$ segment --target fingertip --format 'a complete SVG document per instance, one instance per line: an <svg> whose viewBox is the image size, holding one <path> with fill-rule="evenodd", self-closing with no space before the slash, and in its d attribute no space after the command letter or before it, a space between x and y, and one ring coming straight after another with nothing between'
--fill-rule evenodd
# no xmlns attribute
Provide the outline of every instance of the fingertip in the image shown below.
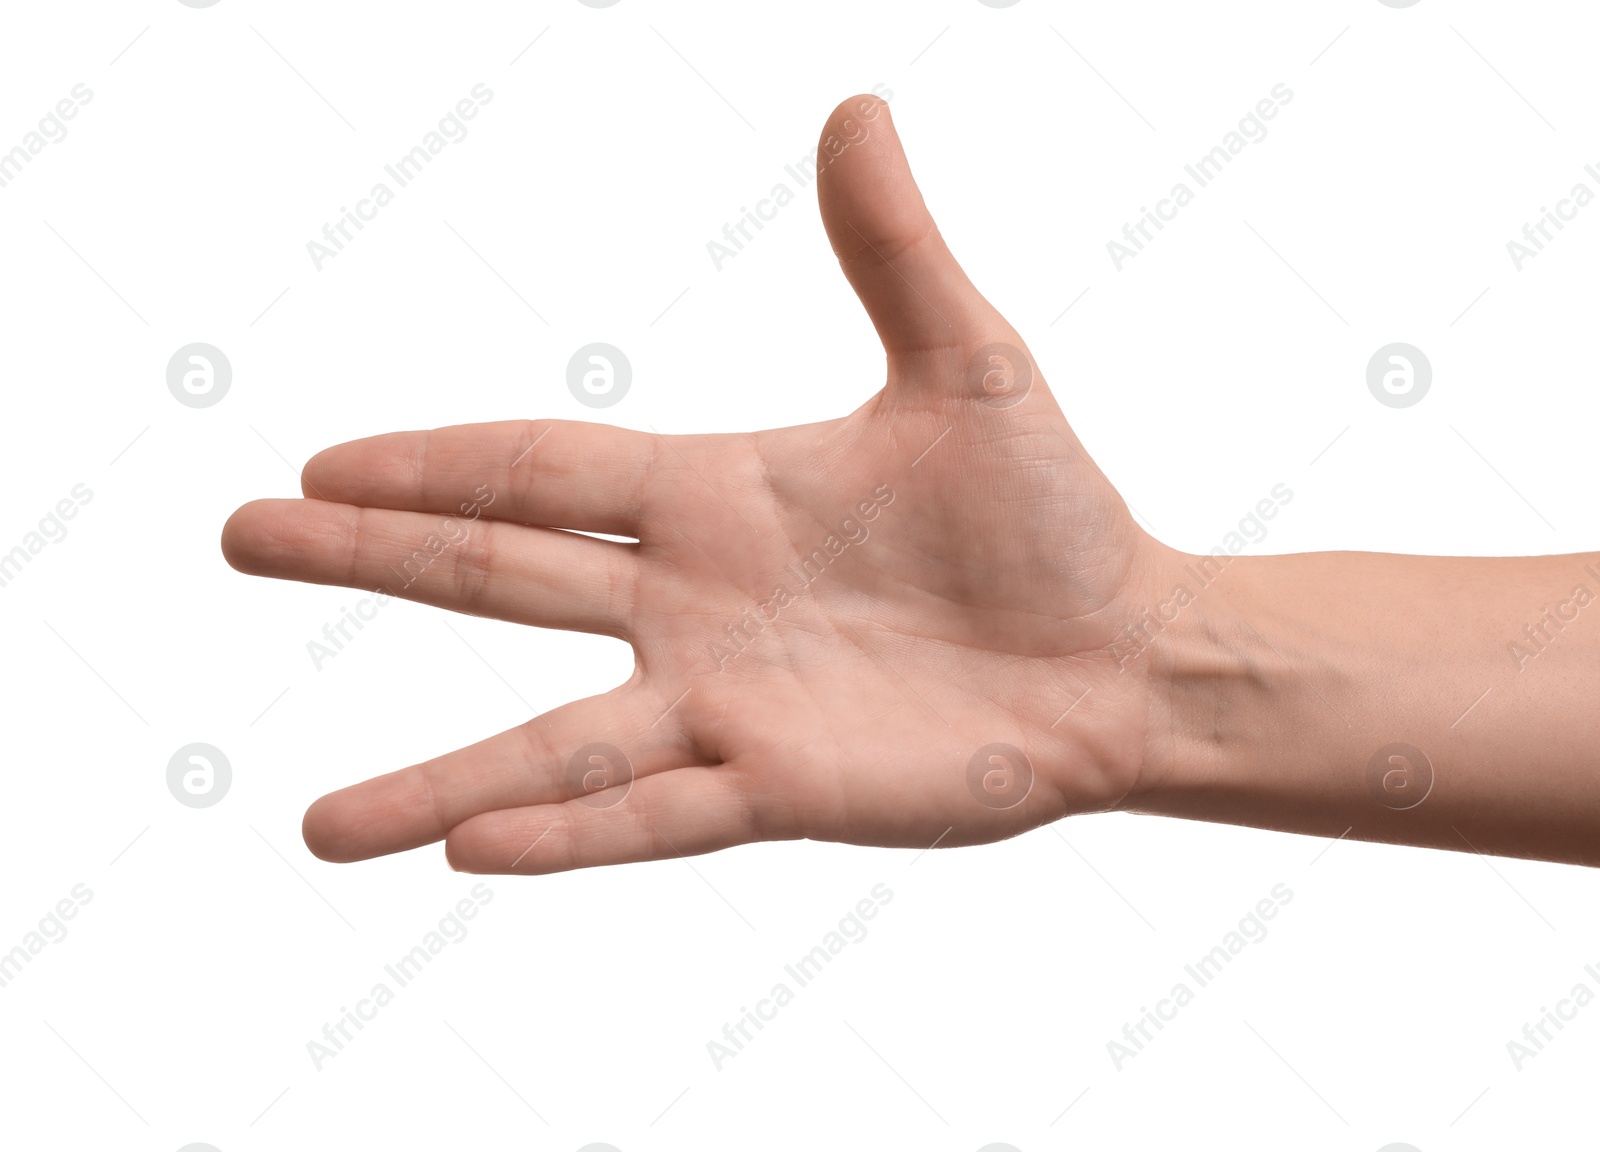
<svg viewBox="0 0 1600 1152"><path fill-rule="evenodd" d="M826 120L819 136L816 156L818 201L835 250L844 256L853 253L865 243L886 239L885 232L898 232L905 221L918 228L926 213L885 99L871 93L854 96L840 103ZM862 235L858 228L866 221L869 235Z"/></svg>
<svg viewBox="0 0 1600 1152"><path fill-rule="evenodd" d="M237 562L238 550L238 539L241 529L239 523L240 516L243 511L242 507L231 513L222 527L219 537L219 548L226 563L236 570L240 570Z"/></svg>
<svg viewBox="0 0 1600 1152"><path fill-rule="evenodd" d="M362 836L361 805L348 788L322 796L308 807L302 821L302 837L307 847L317 858L332 863L349 863L368 859L397 849L371 843Z"/></svg>
<svg viewBox="0 0 1600 1152"><path fill-rule="evenodd" d="M358 504L397 499L419 500L424 487L424 469L431 433L418 431L383 433L340 443L320 450L307 461L300 474L302 492L308 498L334 503ZM412 505L388 503L384 506L406 508Z"/></svg>
<svg viewBox="0 0 1600 1152"><path fill-rule="evenodd" d="M366 858L356 847L348 833L350 823L345 813L340 810L345 807L340 791L321 796L308 807L302 821L302 836L308 849L319 859L333 863L347 863Z"/></svg>
<svg viewBox="0 0 1600 1152"><path fill-rule="evenodd" d="M449 831L444 838L444 850L446 863L454 872L466 874L508 874L514 871L509 860L502 861L498 867L488 866L481 839L477 834L476 824L482 817L473 817Z"/></svg>
<svg viewBox="0 0 1600 1152"><path fill-rule="evenodd" d="M317 498L319 489L318 478L325 479L327 468L327 458L331 449L323 449L311 457L302 468L300 474L300 487L302 495L307 498Z"/></svg>
<svg viewBox="0 0 1600 1152"><path fill-rule="evenodd" d="M319 500L265 498L252 501L236 510L225 524L222 535L222 547L225 559L237 571L251 575L306 580L306 558L317 555L331 547L338 548L348 526L348 520L337 508Z"/></svg>
<svg viewBox="0 0 1600 1152"><path fill-rule="evenodd" d="M326 796L317 800L307 808L302 820L302 838L308 849L317 858L327 862L338 863L349 861L337 851L337 843L328 833L327 823L324 815Z"/></svg>
<svg viewBox="0 0 1600 1152"><path fill-rule="evenodd" d="M566 871L582 866L572 855L570 820L561 803L516 809L484 812L465 820L450 830L445 837L446 861L454 871L471 874L542 875Z"/></svg>
<svg viewBox="0 0 1600 1152"><path fill-rule="evenodd" d="M875 121L881 116L888 116L889 105L883 98L873 93L859 93L840 102L830 114L824 124L822 139L826 140L829 133L848 129L849 122L858 120Z"/></svg>
<svg viewBox="0 0 1600 1152"><path fill-rule="evenodd" d="M447 866L454 872L465 874L483 874L480 870L471 865L459 839L453 835L447 835L444 842L444 855Z"/></svg>
<svg viewBox="0 0 1600 1152"><path fill-rule="evenodd" d="M416 432L389 432L359 438L325 447L311 456L300 470L301 491L306 497L328 501L341 501L360 491L375 478L384 478L396 470L409 471L421 450Z"/></svg>
<svg viewBox="0 0 1600 1152"><path fill-rule="evenodd" d="M277 502L265 499L247 502L234 511L224 523L220 537L220 546L224 559L233 569L251 575L250 560L256 553L265 522L270 513L269 506Z"/></svg>

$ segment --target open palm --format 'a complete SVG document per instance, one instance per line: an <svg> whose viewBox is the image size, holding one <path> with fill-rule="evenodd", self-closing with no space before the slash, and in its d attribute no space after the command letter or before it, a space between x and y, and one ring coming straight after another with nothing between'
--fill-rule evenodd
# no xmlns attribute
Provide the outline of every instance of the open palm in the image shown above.
<svg viewBox="0 0 1600 1152"><path fill-rule="evenodd" d="M445 840L450 864L463 871L536 873L710 851L753 840L802 837L921 848L1001 839L1071 813L1114 807L1132 788L1146 759L1150 687L1137 667L1121 668L1110 646L1151 600L1153 560L1160 552L1081 448L1018 336L966 279L927 214L881 100L859 96L839 106L824 129L819 198L829 237L888 352L887 386L852 415L828 423L740 435L663 437L592 424L531 420L377 436L324 451L304 469L305 500L257 500L234 513L222 535L228 562L253 574L364 588L521 623L613 635L633 645L637 669L619 689L556 709L470 747L330 794L307 811L305 840L325 860L356 860Z"/></svg>

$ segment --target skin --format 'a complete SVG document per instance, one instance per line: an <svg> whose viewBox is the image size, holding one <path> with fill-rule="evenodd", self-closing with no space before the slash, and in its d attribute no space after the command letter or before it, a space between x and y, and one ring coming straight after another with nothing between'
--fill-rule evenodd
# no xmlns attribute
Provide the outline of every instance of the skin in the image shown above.
<svg viewBox="0 0 1600 1152"><path fill-rule="evenodd" d="M632 678L609 693L563 706L467 748L328 794L306 812L304 839L321 859L350 862L443 841L458 871L529 874L702 853L757 840L799 837L921 849L997 841L1070 814L1125 809L1291 830L1590 863L1599 859L1600 797L1590 750L1599 743L1600 605L1582 610L1521 663L1506 646L1580 583L1600 593L1600 555L1501 560L1340 554L1210 560L1173 551L1144 533L1071 430L1019 335L970 284L927 213L882 100L864 95L839 105L822 132L819 204L830 241L887 351L885 388L842 420L751 434L663 437L581 422L529 420L376 436L324 450L305 466L302 500L257 500L234 512L221 540L229 564L250 574L384 591L464 613L623 638L637 656ZM1409 751L1370 770L1375 752L1396 741L1421 749L1426 767ZM592 744L610 745L628 762L585 758ZM426 561L407 585L395 577L420 550Z"/></svg>

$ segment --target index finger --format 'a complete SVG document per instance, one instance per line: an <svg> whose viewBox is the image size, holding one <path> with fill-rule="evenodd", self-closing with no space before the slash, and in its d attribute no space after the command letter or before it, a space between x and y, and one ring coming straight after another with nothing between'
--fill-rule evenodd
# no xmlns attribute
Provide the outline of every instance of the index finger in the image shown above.
<svg viewBox="0 0 1600 1152"><path fill-rule="evenodd" d="M304 467L301 484L307 497L366 507L474 516L638 538L644 493L656 453L655 436L602 424L550 420L497 422L379 435L341 444L318 453Z"/></svg>

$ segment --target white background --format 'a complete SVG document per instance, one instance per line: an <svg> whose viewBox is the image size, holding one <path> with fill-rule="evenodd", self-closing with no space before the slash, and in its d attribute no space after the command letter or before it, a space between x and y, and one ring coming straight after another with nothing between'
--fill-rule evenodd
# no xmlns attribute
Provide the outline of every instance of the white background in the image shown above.
<svg viewBox="0 0 1600 1152"><path fill-rule="evenodd" d="M0 994L0 1143L37 1149L577 1148L602 1140L622 1149L1216 1147L1313 1149L1571 1147L1590 1126L1600 1007L1590 1007L1518 1072L1505 1045L1600 962L1591 871L1126 816L1079 818L994 846L922 855L800 842L547 878L488 878L493 902L320 1072L305 1047L472 888L433 848L350 867L315 861L297 834L303 808L320 793L470 742L627 676L625 646L394 604L319 672L305 647L354 595L245 578L223 564L217 534L231 509L253 496L297 494L296 468L318 448L365 433L547 415L683 433L787 425L846 413L882 384L882 353L828 251L810 188L719 272L705 245L808 152L837 101L883 83L932 210L968 272L1023 333L1081 437L1136 510L1168 544L1205 551L1280 481L1296 493L1257 552L1343 548L1465 554L1547 553L1595 548L1594 268L1600 207L1587 210L1519 273L1505 245L1599 161L1593 12L1581 4L1327 2L1135 5L920 3L437 4L110 1L6 6L0 22L0 148L9 148L79 82L94 98L0 195L5 396L0 551L9 549L80 482L94 498L0 595L7 685L0 950L11 948L77 883L94 897ZM495 96L456 142L319 273L305 245L480 82ZM1294 99L1222 176L1119 273L1105 246L1280 82ZM880 882L894 893L870 929L720 1072L705 1047ZM1294 897L1255 943L1120 1072L1105 1047L1280 882ZM618 344L634 364L633 391L613 409L587 410L566 391L566 359L591 340ZM1417 344L1434 365L1433 391L1413 409L1378 405L1364 382L1368 356L1391 340ZM192 340L225 350L234 385L215 408L184 408L166 390L166 360ZM166 791L167 758L196 740L224 749L235 777L221 804L194 811Z"/></svg>

